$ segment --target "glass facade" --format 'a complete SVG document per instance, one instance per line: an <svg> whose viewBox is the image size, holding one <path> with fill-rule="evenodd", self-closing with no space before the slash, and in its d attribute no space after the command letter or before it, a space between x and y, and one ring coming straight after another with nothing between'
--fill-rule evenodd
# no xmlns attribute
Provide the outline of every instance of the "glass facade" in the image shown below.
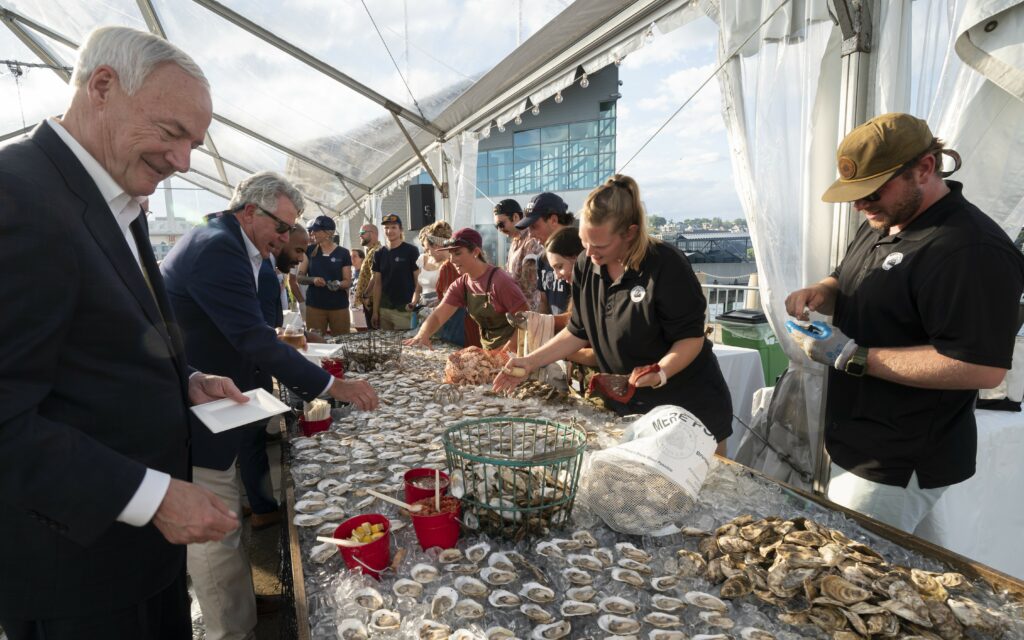
<svg viewBox="0 0 1024 640"><path fill-rule="evenodd" d="M600 119L595 120L553 125L513 133L513 147L483 150L478 153L477 186L479 190L488 196L504 196L547 191L586 190L594 188L615 171L616 120L615 101L600 103Z"/></svg>

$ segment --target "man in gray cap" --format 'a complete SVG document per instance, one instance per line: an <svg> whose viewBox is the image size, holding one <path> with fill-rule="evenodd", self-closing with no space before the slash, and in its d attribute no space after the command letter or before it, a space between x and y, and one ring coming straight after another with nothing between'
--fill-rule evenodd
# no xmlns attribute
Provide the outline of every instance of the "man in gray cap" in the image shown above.
<svg viewBox="0 0 1024 640"><path fill-rule="evenodd" d="M790 294L786 301L787 313L806 322L811 311L833 316L833 324L787 322L787 329L811 358L829 366L825 444L832 459L829 499L911 533L923 520L946 487L974 475L977 439L974 407L978 389L996 387L1010 369L1021 293L1024 288L1024 258L997 224L964 198L961 183L945 180L941 155L950 155L959 169L960 155L943 147L924 121L906 114L891 113L876 117L850 132L837 151L838 180L822 195L825 202L849 202L866 216L838 269L818 283Z"/></svg>

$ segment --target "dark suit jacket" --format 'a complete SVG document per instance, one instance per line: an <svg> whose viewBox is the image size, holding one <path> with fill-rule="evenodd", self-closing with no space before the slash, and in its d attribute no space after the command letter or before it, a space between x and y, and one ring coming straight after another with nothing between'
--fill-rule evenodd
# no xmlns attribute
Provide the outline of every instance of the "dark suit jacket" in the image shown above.
<svg viewBox="0 0 1024 640"><path fill-rule="evenodd" d="M189 471L187 378L181 341L161 320L172 317L148 239L144 215L133 226L160 305L159 310L123 235L100 192L77 159L46 122L25 139L0 148L0 301L0 603L0 617L25 620L83 615L122 608L159 592L183 571L185 548L169 544L152 524L140 528L115 522L150 467L184 480Z"/></svg>
<svg viewBox="0 0 1024 640"><path fill-rule="evenodd" d="M277 277L277 271L271 260L268 258L263 260L259 272L258 293L262 314L267 324L273 327L281 327L283 323L283 310L281 300L280 282Z"/></svg>
<svg viewBox="0 0 1024 640"><path fill-rule="evenodd" d="M171 304L183 333L189 364L205 372L229 376L243 392L261 386L261 373L270 374L307 401L316 398L331 380L331 375L279 340L262 315L252 268L237 219L232 215L226 215L194 228L181 238L162 263L161 268ZM197 425L192 436L192 465L214 469L226 470L238 454L244 431L236 428L213 435L205 426Z"/></svg>

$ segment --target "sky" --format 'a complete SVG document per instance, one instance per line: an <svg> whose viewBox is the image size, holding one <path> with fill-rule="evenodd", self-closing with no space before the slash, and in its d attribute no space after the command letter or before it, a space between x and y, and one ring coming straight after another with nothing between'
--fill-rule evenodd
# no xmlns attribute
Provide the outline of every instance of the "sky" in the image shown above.
<svg viewBox="0 0 1024 640"><path fill-rule="evenodd" d="M226 5L396 101L413 106L413 96L422 97L492 67L571 2L567 0L510 0L495 11L496 0L373 0L292 0L285 12L276 0L229 0ZM351 130L386 114L380 107L192 3L153 0L170 39L183 47L200 65L212 82L215 111L291 146ZM625 170L639 181L649 212L669 218L718 217L729 219L743 216L732 183L726 138L720 111L717 81L712 80ZM702 18L665 35L657 34L652 43L626 57L620 67L622 97L618 106L618 162L620 167L713 71L716 60L716 27L708 18ZM99 3L75 0L0 0L0 7L14 9L78 41L95 25L115 23L144 28L135 0L105 0ZM17 80L0 66L0 103L20 105L0 115L0 127L7 132L64 110L70 91L49 70L31 70ZM284 154L235 133L215 121L210 130L220 151L250 168L286 169ZM226 201L177 178L170 181L176 214L191 220L224 207ZM35 60L34 56L6 29L0 29L0 59ZM366 168L392 153L403 143L400 139L380 148L365 147ZM193 167L213 176L217 172L209 156L193 152ZM163 188L151 197L150 209L160 216L167 207ZM57 52L73 62L73 52L51 42ZM229 168L232 180L246 172Z"/></svg>

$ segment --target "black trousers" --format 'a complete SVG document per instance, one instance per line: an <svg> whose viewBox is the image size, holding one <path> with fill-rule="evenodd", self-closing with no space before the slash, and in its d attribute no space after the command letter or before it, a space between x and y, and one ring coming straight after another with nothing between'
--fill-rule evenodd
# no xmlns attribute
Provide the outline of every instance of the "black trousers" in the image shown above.
<svg viewBox="0 0 1024 640"><path fill-rule="evenodd" d="M187 591L185 572L183 567L180 576L163 591L142 602L119 610L81 617L39 620L0 619L0 625L11 640L191 640L192 634L189 597Z"/></svg>

